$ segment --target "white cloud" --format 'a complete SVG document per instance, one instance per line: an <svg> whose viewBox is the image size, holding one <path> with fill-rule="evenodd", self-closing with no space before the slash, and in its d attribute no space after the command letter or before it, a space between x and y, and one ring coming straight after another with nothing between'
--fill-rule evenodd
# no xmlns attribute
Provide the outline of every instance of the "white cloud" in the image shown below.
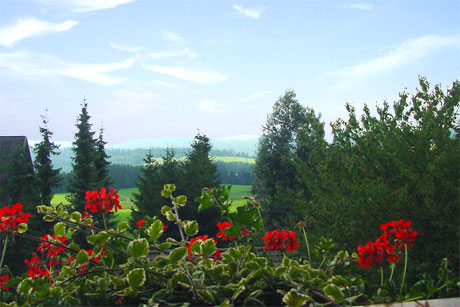
<svg viewBox="0 0 460 307"><path fill-rule="evenodd" d="M171 76L177 78L201 84L210 84L223 82L229 78L228 76L220 73L209 70L199 70L187 69L183 67L177 66L167 66L149 65L145 65L144 67L154 72Z"/></svg>
<svg viewBox="0 0 460 307"><path fill-rule="evenodd" d="M193 59L199 56L197 55L199 54L190 51L189 48L185 48L184 50L177 51L159 52L151 53L148 55L152 58L156 59L174 57L183 57L181 56L187 57Z"/></svg>
<svg viewBox="0 0 460 307"><path fill-rule="evenodd" d="M160 104L165 100L158 95L150 92L138 91L121 90L116 92L112 101L108 102L107 103L110 110L122 110L123 113L119 115L122 115L128 113L143 113L154 110L158 109Z"/></svg>
<svg viewBox="0 0 460 307"><path fill-rule="evenodd" d="M222 105L213 100L210 100L206 99L201 101L198 103L198 108L209 113L219 114L220 113L224 113Z"/></svg>
<svg viewBox="0 0 460 307"><path fill-rule="evenodd" d="M347 80L361 79L399 69L443 49L453 47L460 48L460 35L451 36L427 35L423 37L406 41L393 48L388 51L388 54L382 56L365 62L364 63L327 73L326 76L337 77Z"/></svg>
<svg viewBox="0 0 460 307"><path fill-rule="evenodd" d="M261 6L260 6L253 8L243 8L242 6L235 4L232 7L240 13L246 16L256 19L258 19L262 13L266 8Z"/></svg>
<svg viewBox="0 0 460 307"><path fill-rule="evenodd" d="M374 4L364 3L354 3L352 4L345 4L341 7L348 9L369 10L371 10L374 8Z"/></svg>
<svg viewBox="0 0 460 307"><path fill-rule="evenodd" d="M160 33L163 40L170 41L168 42L175 43L179 43L177 44L183 43L187 43L187 40L186 40L179 35L178 33L170 31L161 31Z"/></svg>
<svg viewBox="0 0 460 307"><path fill-rule="evenodd" d="M248 102L262 99L266 98L270 96L272 92L270 91L263 91L265 92L261 92L249 95L249 96L239 99L238 102Z"/></svg>
<svg viewBox="0 0 460 307"><path fill-rule="evenodd" d="M116 7L120 5L130 3L136 0L64 0L33 0L48 6L53 6L64 7L74 12L84 12L100 10L112 8Z"/></svg>
<svg viewBox="0 0 460 307"><path fill-rule="evenodd" d="M172 83L159 80L153 80L153 82L159 85L167 87L179 88L180 86L176 84Z"/></svg>
<svg viewBox="0 0 460 307"><path fill-rule="evenodd" d="M115 49L128 52L135 53L136 53L142 49L144 48L142 47L134 47L130 46L122 45L115 43L111 42L113 43L110 43L110 46Z"/></svg>
<svg viewBox="0 0 460 307"><path fill-rule="evenodd" d="M23 39L48 33L53 32L62 32L70 29L79 23L76 21L70 20L60 23L51 23L46 21L40 20L30 17L26 17L24 18L20 18L11 24L4 26L0 28L0 45L7 47L11 47L19 41Z"/></svg>
<svg viewBox="0 0 460 307"><path fill-rule="evenodd" d="M63 61L53 56L35 54L25 51L19 51L12 53L0 53L0 71L6 74L8 73L20 78L33 78L56 77L64 76L82 80L106 86L112 86L120 83L124 80L106 74L117 70L131 67L134 63L134 59L127 59L121 62L98 64L79 64Z"/></svg>

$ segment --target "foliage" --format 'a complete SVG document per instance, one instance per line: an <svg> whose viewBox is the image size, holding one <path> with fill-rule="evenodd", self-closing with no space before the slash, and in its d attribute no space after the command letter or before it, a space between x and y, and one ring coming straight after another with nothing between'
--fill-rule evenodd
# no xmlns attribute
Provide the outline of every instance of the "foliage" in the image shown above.
<svg viewBox="0 0 460 307"><path fill-rule="evenodd" d="M285 243L294 250L298 248L294 243L295 232L282 230L278 233L282 241L266 242L266 249L273 243L286 251L279 261L270 253L261 252L246 240L247 236L259 237L264 231L259 213L247 220L249 212L254 209L260 211L260 203L250 199L244 213L228 214L228 187L204 190L200 200L202 206L218 206L227 218L232 219L235 223L224 222L220 223L221 231L245 228L252 230L246 234L241 233L235 240L235 247L224 249L217 248L222 242L206 235L196 236L199 224L194 221L181 219L180 212L186 205L186 196L175 196L175 184L167 184L161 192L162 196L170 200L172 205L163 207L161 214L180 229L183 236L180 241L164 236L165 225L157 218L149 218L138 221L135 229L130 230L127 222L120 222L115 229L104 230L92 225L93 219L85 213L66 211L64 206L39 206L38 210L45 215L45 220L54 222L54 233L39 238L18 231L27 221L28 215L17 205L0 209L0 217L13 217L15 226L0 228L5 237L19 236L40 242L37 253L25 261L28 268L28 273L18 277L7 273L0 277L0 301L2 306L10 304L44 306L56 304L85 306L104 305L218 305L223 306L260 305L317 306L321 305L336 306L360 305L375 302L386 302L424 297L434 297L443 291L446 296L458 294L458 281L444 262L435 281L428 277L414 284L407 293L402 295L392 292L391 284L375 287L361 276L351 273L350 269L359 256L341 250L334 255L330 253L330 243L320 242L315 249L323 262L318 266L316 261L310 262L302 259L302 253L290 252ZM91 249L81 249L71 238L77 232L84 233ZM275 234L274 229L265 234Z"/></svg>
<svg viewBox="0 0 460 307"><path fill-rule="evenodd" d="M253 184L253 191L257 198L265 202L264 212L266 220L275 225L284 225L295 224L304 214L305 203L311 200L311 194L308 185L301 184L293 160L307 161L309 157L310 147L300 139L299 133L309 137L311 142L324 141L324 127L312 109L303 107L296 98L294 91L289 90L275 102L272 113L268 116L267 121L263 127L263 134L260 139L254 171L256 178Z"/></svg>
<svg viewBox="0 0 460 307"><path fill-rule="evenodd" d="M58 155L57 149L60 147L56 145L50 139L53 133L47 128L48 120L46 116L42 116L42 121L44 126L39 128L42 137L42 141L36 144L33 150L35 154L34 162L35 174L38 186L38 190L40 197L40 204L45 205L50 205L53 197L53 189L59 185L61 179L60 176L60 169L54 169L51 158L54 155Z"/></svg>
<svg viewBox="0 0 460 307"><path fill-rule="evenodd" d="M390 112L390 106L386 101L381 107L377 107L377 115L372 115L368 107L364 107L362 116L359 120L352 105L346 105L350 116L347 121L340 119L333 124L333 140L332 144L320 143L313 144L314 152L307 161L296 160L296 170L301 176L303 184L312 191L313 199L306 208L306 215L310 230L316 237L325 236L331 237L342 248L350 248L367 241L368 235L377 234L369 220L379 223L404 217L410 217L414 226L419 228L415 251L410 255L410 261L416 264L411 269L411 278L415 278L415 271L435 273L441 259L447 254L459 273L459 253L458 208L460 172L460 156L458 152L460 145L459 105L460 97L460 82L456 80L446 94L438 84L430 91L429 82L420 77L420 88L411 98L407 92L402 92ZM299 138L305 139L303 131Z"/></svg>

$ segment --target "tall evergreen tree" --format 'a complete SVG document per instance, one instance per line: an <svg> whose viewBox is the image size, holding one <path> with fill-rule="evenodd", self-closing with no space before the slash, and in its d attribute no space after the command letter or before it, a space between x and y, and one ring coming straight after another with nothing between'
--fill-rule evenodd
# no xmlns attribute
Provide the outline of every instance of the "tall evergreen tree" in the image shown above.
<svg viewBox="0 0 460 307"><path fill-rule="evenodd" d="M103 135L104 129L101 127L99 131L99 135L95 142L95 156L94 163L96 171L96 186L99 188L103 187L108 188L113 184L113 182L109 174L108 168L111 163L109 160L110 156L107 155L105 149L105 145L108 143L104 140Z"/></svg>
<svg viewBox="0 0 460 307"><path fill-rule="evenodd" d="M70 180L69 189L70 195L69 199L75 210L83 212L86 203L85 198L86 190L97 190L97 179L98 175L95 165L95 161L96 157L94 133L91 129L91 125L89 122L90 117L87 111L87 103L85 99L82 104L81 112L77 119L77 132L75 135L75 140L72 148L74 155L72 158L72 163L73 175Z"/></svg>
<svg viewBox="0 0 460 307"><path fill-rule="evenodd" d="M34 166L40 200L40 204L49 206L53 197L53 188L57 187L61 180L60 175L60 169L54 169L52 163L51 156L60 154L56 150L60 147L51 141L52 132L48 128L48 119L46 115L42 116L43 127L38 127L42 136L42 141L36 144L33 149L35 156Z"/></svg>
<svg viewBox="0 0 460 307"><path fill-rule="evenodd" d="M187 197L189 205L182 208L181 218L191 220L196 219L200 226L200 233L206 233L210 234L216 231L216 224L219 220L220 215L217 208L213 207L199 213L197 211L198 206L194 199L200 196L203 188L212 188L217 187L219 183L216 164L212 160L209 154L212 148L209 138L205 135L199 132L195 137L194 141L191 145L192 149L187 155L184 164L184 175L183 192ZM177 195L181 194L178 191Z"/></svg>

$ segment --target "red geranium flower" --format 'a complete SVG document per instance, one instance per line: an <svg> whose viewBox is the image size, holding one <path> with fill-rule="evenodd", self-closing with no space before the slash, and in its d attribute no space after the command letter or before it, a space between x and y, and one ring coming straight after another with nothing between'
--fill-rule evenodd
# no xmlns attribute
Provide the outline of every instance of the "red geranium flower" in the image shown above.
<svg viewBox="0 0 460 307"><path fill-rule="evenodd" d="M142 220L138 220L136 223L138 227L142 227L142 224L147 221L144 219L140 219Z"/></svg>
<svg viewBox="0 0 460 307"><path fill-rule="evenodd" d="M216 237L221 239L222 240L226 240L228 239L229 241L233 240L237 238L236 236L231 236L227 237L224 231L224 230L229 229L232 227L231 223L227 221L223 221L225 222L220 223L222 222L217 223L217 227L218 227L220 231L216 234Z"/></svg>
<svg viewBox="0 0 460 307"><path fill-rule="evenodd" d="M370 241L364 246L360 245L358 248L358 254L361 256L358 260L358 264L363 267L368 268L372 265L378 266L382 265L387 261L393 263L400 258L395 252L395 246L389 243L385 236L381 236L374 242Z"/></svg>
<svg viewBox="0 0 460 307"><path fill-rule="evenodd" d="M163 229L166 230L169 228L168 225L163 225Z"/></svg>
<svg viewBox="0 0 460 307"><path fill-rule="evenodd" d="M41 279L45 276L49 276L49 272L47 269L43 269L39 266L42 264L39 257L35 255L33 256L32 256L31 260L25 260L25 263L29 266L28 273L29 277L33 278L37 277Z"/></svg>
<svg viewBox="0 0 460 307"><path fill-rule="evenodd" d="M295 232L291 231L285 231L284 229L280 230L282 231L274 230L270 232L266 232L266 235L262 238L265 243L264 250L286 250L291 252L295 249L299 249L299 245L296 240L296 236Z"/></svg>
<svg viewBox="0 0 460 307"><path fill-rule="evenodd" d="M4 276L0 276L0 289L3 290L8 291L9 289L8 287L4 287L4 282L9 280L10 278L10 276L8 275L2 275Z"/></svg>
<svg viewBox="0 0 460 307"><path fill-rule="evenodd" d="M97 191L87 191L85 197L87 203L84 208L85 210L89 209L93 213L100 211L107 213L114 208L116 213L118 209L122 209L119 200L119 195L115 194L115 190L112 188L109 189L109 193L106 193L106 188L101 188L99 192Z"/></svg>
<svg viewBox="0 0 460 307"><path fill-rule="evenodd" d="M10 207L6 206L0 209L0 232L8 233L12 233L18 229L17 225L21 223L28 223L28 218L32 215L28 213L21 213L23 206L21 203L16 203Z"/></svg>
<svg viewBox="0 0 460 307"><path fill-rule="evenodd" d="M386 223L380 225L381 230L385 233L381 236L383 236L388 240L393 240L395 245L401 246L402 250L405 251L405 245L413 246L413 242L416 236L418 235L417 232L412 230L411 225L411 221L407 220L402 220L402 219L398 221L393 221Z"/></svg>
<svg viewBox="0 0 460 307"><path fill-rule="evenodd" d="M242 235L244 236L248 235L250 231L247 229L242 229L241 232Z"/></svg>

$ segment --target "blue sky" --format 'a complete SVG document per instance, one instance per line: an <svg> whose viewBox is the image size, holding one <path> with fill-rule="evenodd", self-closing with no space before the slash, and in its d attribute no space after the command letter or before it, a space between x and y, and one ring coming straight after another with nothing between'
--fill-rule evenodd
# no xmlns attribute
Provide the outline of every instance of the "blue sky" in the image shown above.
<svg viewBox="0 0 460 307"><path fill-rule="evenodd" d="M48 109L49 127L53 132L55 140L73 140L76 120L82 100L86 97L94 130L104 127L106 140L111 144L139 138L193 137L198 129L213 139L238 135L259 135L274 102L288 89L293 89L301 103L321 113L328 129L330 122L346 116L345 103L350 101L359 111L365 102L372 107L386 100L393 102L402 90L415 91L419 75L426 76L431 83L441 83L445 90L460 74L460 0L342 1L317 1L135 0L0 0L0 135L26 135L30 139L39 139L40 115Z"/></svg>

